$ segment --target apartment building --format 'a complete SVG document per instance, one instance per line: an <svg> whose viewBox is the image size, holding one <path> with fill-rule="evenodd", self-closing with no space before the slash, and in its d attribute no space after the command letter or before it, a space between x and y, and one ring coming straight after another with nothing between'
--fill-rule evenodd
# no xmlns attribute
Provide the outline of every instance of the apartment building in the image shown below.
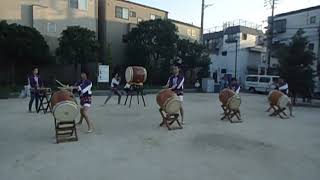
<svg viewBox="0 0 320 180"><path fill-rule="evenodd" d="M291 40L294 35L300 28L304 30L305 34L309 41L308 48L314 52L316 57L314 64L314 70L317 70L318 65L320 62L320 21L320 6L315 6L313 7L307 8L289 12L275 15L274 19L274 23L272 43L275 44L288 44ZM319 77L315 78L316 83L316 87L315 92L320 92L320 84ZM277 67L278 65L278 60L272 57L270 66ZM271 23L271 18L269 18L269 23ZM267 27L271 27L270 25Z"/></svg>
<svg viewBox="0 0 320 180"><path fill-rule="evenodd" d="M212 76L217 82L226 74L231 77L237 77L244 84L246 74L247 75L253 73L263 73L264 68L262 65L265 60L266 48L263 47L263 42L264 36L261 30L261 26L255 25L246 21L239 20L229 23L225 23L222 30L214 32L204 34L204 44L209 48L210 56L212 64L210 66L210 72Z"/></svg>
<svg viewBox="0 0 320 180"><path fill-rule="evenodd" d="M99 0L99 39L103 45L110 45L111 49L111 53L114 64L121 64L125 61L126 57L126 49L127 45L126 40L126 36L130 31L134 27L141 21L152 20L159 18L163 19L167 19L168 15L168 12L163 10L141 4L135 3L130 1L122 0Z"/></svg>
<svg viewBox="0 0 320 180"><path fill-rule="evenodd" d="M51 50L55 50L58 45L58 38L63 30L69 26L76 25L90 29L97 32L97 0L2 0L0 8L0 20L6 20L10 23L16 23L36 28L45 38L47 41Z"/></svg>
<svg viewBox="0 0 320 180"><path fill-rule="evenodd" d="M180 38L187 39L191 41L200 41L200 27L196 26L195 25L183 22L171 19L170 19L176 26L178 29L178 34Z"/></svg>

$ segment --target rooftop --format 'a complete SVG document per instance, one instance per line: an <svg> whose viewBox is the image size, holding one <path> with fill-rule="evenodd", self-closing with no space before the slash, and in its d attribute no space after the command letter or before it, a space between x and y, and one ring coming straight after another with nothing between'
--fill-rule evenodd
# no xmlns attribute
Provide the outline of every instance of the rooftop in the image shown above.
<svg viewBox="0 0 320 180"><path fill-rule="evenodd" d="M291 15L300 13L305 12L311 11L314 10L320 9L320 5L316 6L310 7L309 8L301 9L297 10L284 13L275 15L275 17L281 17Z"/></svg>
<svg viewBox="0 0 320 180"><path fill-rule="evenodd" d="M260 30L256 29L239 25L235 26L228 27L225 29L224 30L211 33L208 33L204 34L204 40L211 39L213 39L222 38L224 34L225 35L240 33L241 32L253 35L261 35L264 33Z"/></svg>
<svg viewBox="0 0 320 180"><path fill-rule="evenodd" d="M147 8L153 9L159 11L161 11L167 13L169 12L167 11L153 7L138 3L126 0L118 0L116 1L120 1L132 4L140 6Z"/></svg>
<svg viewBox="0 0 320 180"><path fill-rule="evenodd" d="M187 23L180 21L172 19L170 19L172 22L185 25L188 26L200 29L201 28L197 26L189 23Z"/></svg>

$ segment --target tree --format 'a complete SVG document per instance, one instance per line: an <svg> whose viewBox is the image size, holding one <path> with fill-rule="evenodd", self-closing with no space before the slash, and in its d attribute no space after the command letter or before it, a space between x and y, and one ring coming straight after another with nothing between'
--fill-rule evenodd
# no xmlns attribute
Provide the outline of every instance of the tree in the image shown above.
<svg viewBox="0 0 320 180"><path fill-rule="evenodd" d="M16 24L9 24L5 21L0 21L0 58L3 64L7 64L11 66L11 84L14 85L15 83L15 66L29 65L36 64L38 65L42 63L49 63L52 58L49 51L49 48L43 36L34 28L29 27Z"/></svg>
<svg viewBox="0 0 320 180"><path fill-rule="evenodd" d="M197 78L199 79L208 77L210 73L209 72L210 59L206 47L202 45L195 41L196 42L190 42L189 40L183 39L179 39L178 43L177 44L177 54L178 58L182 60L184 66L186 71L190 71L191 76L190 79L194 79L194 70L198 68L199 69L200 69L198 73L197 74Z"/></svg>
<svg viewBox="0 0 320 180"><path fill-rule="evenodd" d="M58 59L61 63L65 63L74 64L76 70L79 63L82 69L85 63L90 62L98 62L99 44L97 40L95 32L86 28L83 28L79 26L70 26L61 33L61 37L59 39L59 46L56 50L56 54Z"/></svg>
<svg viewBox="0 0 320 180"><path fill-rule="evenodd" d="M127 64L130 65L141 65L145 66L148 70L151 77L148 79L156 79L152 78L158 71L162 75L158 78L162 81L167 78L169 73L168 66L170 66L170 62L174 57L176 53L176 45L178 38L177 32L177 28L172 22L168 20L157 19L155 20L145 21L138 24L137 28L132 29L129 33L127 37L128 41L128 56L129 56Z"/></svg>
<svg viewBox="0 0 320 180"><path fill-rule="evenodd" d="M296 34L292 37L291 42L287 45L283 45L277 53L279 60L280 65L279 70L280 76L286 80L289 85L290 91L293 96L295 101L297 94L301 94L305 97L310 97L313 91L314 87L314 83L313 79L315 76L312 66L315 59L314 53L307 48L308 43L308 39L304 35L305 32L303 30L299 29Z"/></svg>

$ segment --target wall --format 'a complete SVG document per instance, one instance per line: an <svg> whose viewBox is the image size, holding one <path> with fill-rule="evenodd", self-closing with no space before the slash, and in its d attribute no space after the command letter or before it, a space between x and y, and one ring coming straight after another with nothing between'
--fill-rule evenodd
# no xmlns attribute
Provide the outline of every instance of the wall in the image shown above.
<svg viewBox="0 0 320 180"><path fill-rule="evenodd" d="M173 21L173 23L177 26L178 30L178 34L180 38L192 40L190 41L198 41L199 43L200 37L200 28L192 26L177 22L178 21ZM192 35L192 31L194 31L195 32L194 36ZM189 29L189 33L188 31ZM191 31L191 35L190 33Z"/></svg>

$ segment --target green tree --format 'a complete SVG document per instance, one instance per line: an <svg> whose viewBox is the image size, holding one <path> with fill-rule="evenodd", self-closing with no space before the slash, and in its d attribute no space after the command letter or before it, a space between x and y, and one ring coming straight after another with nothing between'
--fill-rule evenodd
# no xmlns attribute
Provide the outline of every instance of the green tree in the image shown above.
<svg viewBox="0 0 320 180"><path fill-rule="evenodd" d="M179 59L181 59L184 65L186 71L189 71L191 75L190 79L194 79L194 70L198 68L200 68L199 72L197 73L197 77L198 79L203 78L205 78L209 76L209 70L210 60L209 55L205 46L200 44L197 42L190 42L189 40L183 39L179 39L177 45L177 55Z"/></svg>
<svg viewBox="0 0 320 180"><path fill-rule="evenodd" d="M59 39L59 46L56 50L56 54L59 61L62 63L74 64L75 69L77 69L79 63L83 69L83 65L89 62L98 62L99 42L97 41L95 32L86 28L78 26L70 26L61 33L61 37Z"/></svg>
<svg viewBox="0 0 320 180"><path fill-rule="evenodd" d="M315 77L315 73L312 67L313 63L315 59L314 53L307 48L308 42L309 44L307 37L303 35L305 32L303 30L299 29L296 34L292 37L291 42L287 45L283 45L277 53L279 60L280 65L279 70L280 76L286 80L289 85L289 89L293 96L295 101L297 94L302 95L306 97L309 97L313 91L314 87L314 83L313 78Z"/></svg>
<svg viewBox="0 0 320 180"><path fill-rule="evenodd" d="M29 27L16 24L9 24L5 21L0 21L0 55L1 63L5 65L9 65L11 68L11 84L14 85L15 83L15 66L19 66L37 64L37 65L46 63L50 63L53 57L50 55L49 48L43 36L34 28Z"/></svg>
<svg viewBox="0 0 320 180"><path fill-rule="evenodd" d="M148 69L150 77L149 79L155 79L157 78L152 76L156 74L161 74L157 79L160 78L160 82L165 80L169 74L168 66L170 66L170 61L175 57L176 51L176 44L178 40L177 28L171 21L167 20L158 19L156 20L145 21L138 24L137 28L132 29L129 33L127 37L128 41L128 51L127 49L128 57L127 65L143 65Z"/></svg>

